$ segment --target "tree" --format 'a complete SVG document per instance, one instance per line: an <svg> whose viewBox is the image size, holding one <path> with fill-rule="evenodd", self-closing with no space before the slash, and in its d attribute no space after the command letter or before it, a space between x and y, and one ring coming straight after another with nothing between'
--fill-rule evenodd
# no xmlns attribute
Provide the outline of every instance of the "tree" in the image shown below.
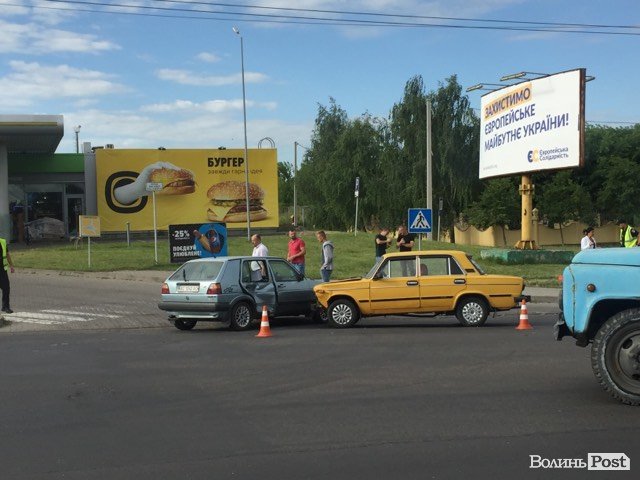
<svg viewBox="0 0 640 480"><path fill-rule="evenodd" d="M278 170L278 182L279 202L280 206L289 206L293 204L293 167L291 164L283 162L278 162L277 166Z"/></svg>
<svg viewBox="0 0 640 480"><path fill-rule="evenodd" d="M426 96L421 76L415 76L406 83L403 100L394 105L391 112L391 129L392 139L399 150L398 164L401 168L405 194L395 199L404 211L410 207L426 203L426 100L430 99L432 106L432 150L433 154L432 173L433 196L444 200L443 222L451 227L458 214L463 211L479 189L478 174L479 130L479 122L454 75L439 85L438 90Z"/></svg>
<svg viewBox="0 0 640 480"><path fill-rule="evenodd" d="M604 182L598 196L598 204L611 216L616 219L623 218L630 222L632 221L635 223L640 215L640 164L630 159L614 156L602 163L606 171L604 175Z"/></svg>
<svg viewBox="0 0 640 480"><path fill-rule="evenodd" d="M475 226L481 229L485 229L491 226L499 226L502 228L503 240L504 245L507 246L505 227L517 227L521 220L520 203L518 191L518 186L514 178L500 178L487 181L484 189L480 195L479 199L471 204L468 210L467 215L470 223Z"/></svg>
<svg viewBox="0 0 640 480"><path fill-rule="evenodd" d="M321 225L325 228L344 227L344 206L339 203L344 200L347 180L346 162L337 155L339 139L349 124L346 112L336 104L332 97L328 107L319 104L310 148L305 154L298 175L298 190L301 203L313 206L307 217L311 223Z"/></svg>
<svg viewBox="0 0 640 480"><path fill-rule="evenodd" d="M546 217L550 223L560 225L561 242L564 246L564 240L562 226L566 221L581 219L592 220L593 216L592 202L588 194L578 183L573 180L571 171L564 170L564 171L555 172L550 182L546 184L538 196L538 205L542 215Z"/></svg>

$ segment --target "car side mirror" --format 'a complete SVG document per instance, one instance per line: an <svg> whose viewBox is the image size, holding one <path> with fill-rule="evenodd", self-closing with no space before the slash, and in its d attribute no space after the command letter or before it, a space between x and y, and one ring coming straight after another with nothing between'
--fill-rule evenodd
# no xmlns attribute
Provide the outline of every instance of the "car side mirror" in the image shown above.
<svg viewBox="0 0 640 480"><path fill-rule="evenodd" d="M298 282L303 281L305 277L304 276L304 275L300 273L296 273L296 277Z"/></svg>
<svg viewBox="0 0 640 480"><path fill-rule="evenodd" d="M384 272L381 270L374 275L373 280L379 280L383 278L384 278Z"/></svg>

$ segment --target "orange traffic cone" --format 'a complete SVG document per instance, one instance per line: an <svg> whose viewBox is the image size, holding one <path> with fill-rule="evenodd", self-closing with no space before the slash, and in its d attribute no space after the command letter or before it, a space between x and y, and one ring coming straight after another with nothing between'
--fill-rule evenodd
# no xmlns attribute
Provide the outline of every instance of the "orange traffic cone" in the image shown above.
<svg viewBox="0 0 640 480"><path fill-rule="evenodd" d="M515 330L528 330L533 328L528 319L528 312L526 304L526 300L523 299L521 302L521 310L520 314L519 323Z"/></svg>
<svg viewBox="0 0 640 480"><path fill-rule="evenodd" d="M271 337L272 335L270 329L267 306L265 305L263 306L260 330L256 337Z"/></svg>

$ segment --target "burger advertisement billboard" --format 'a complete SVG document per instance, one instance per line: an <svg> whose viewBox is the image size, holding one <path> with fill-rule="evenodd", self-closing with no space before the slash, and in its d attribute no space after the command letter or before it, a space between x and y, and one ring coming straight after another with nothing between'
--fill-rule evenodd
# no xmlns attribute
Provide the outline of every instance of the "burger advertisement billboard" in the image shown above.
<svg viewBox="0 0 640 480"><path fill-rule="evenodd" d="M490 92L482 97L481 112L479 179L548 170L580 167L583 163L584 139L585 69L578 69L526 81Z"/></svg>
<svg viewBox="0 0 640 480"><path fill-rule="evenodd" d="M247 207L244 149L219 149L203 150L99 149L96 153L96 178L98 213L101 218L102 230L106 232L124 231L128 222L132 231L153 230L153 210L151 193L147 187L151 184L158 188L155 195L158 230L166 230L173 224L224 222L230 229L246 227ZM277 151L273 149L249 149L249 217L252 227L277 227L279 222L278 211Z"/></svg>

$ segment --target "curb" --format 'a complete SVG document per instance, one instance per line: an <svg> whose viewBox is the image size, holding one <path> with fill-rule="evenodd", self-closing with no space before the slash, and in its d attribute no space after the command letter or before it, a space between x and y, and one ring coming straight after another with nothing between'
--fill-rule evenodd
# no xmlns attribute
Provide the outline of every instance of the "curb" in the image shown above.
<svg viewBox="0 0 640 480"><path fill-rule="evenodd" d="M532 296L531 297L531 301L528 303L554 303L554 304L558 302L558 296L538 295L534 295Z"/></svg>

